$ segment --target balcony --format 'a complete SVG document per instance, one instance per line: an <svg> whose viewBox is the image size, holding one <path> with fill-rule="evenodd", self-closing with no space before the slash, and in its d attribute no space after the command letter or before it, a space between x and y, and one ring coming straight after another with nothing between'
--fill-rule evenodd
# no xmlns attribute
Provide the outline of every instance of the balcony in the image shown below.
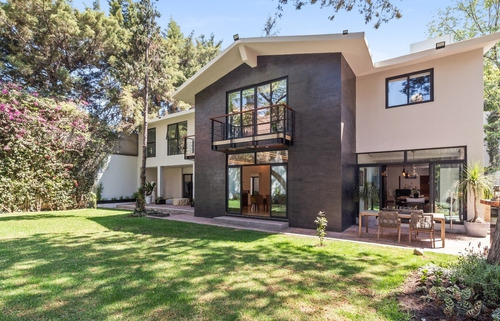
<svg viewBox="0 0 500 321"><path fill-rule="evenodd" d="M195 156L195 136L193 135L189 136L184 136L184 159L189 160L194 160Z"/></svg>
<svg viewBox="0 0 500 321"><path fill-rule="evenodd" d="M283 104L279 104L220 116L212 118L212 149L218 151L224 152L265 150L282 148L293 144L294 118L294 110Z"/></svg>

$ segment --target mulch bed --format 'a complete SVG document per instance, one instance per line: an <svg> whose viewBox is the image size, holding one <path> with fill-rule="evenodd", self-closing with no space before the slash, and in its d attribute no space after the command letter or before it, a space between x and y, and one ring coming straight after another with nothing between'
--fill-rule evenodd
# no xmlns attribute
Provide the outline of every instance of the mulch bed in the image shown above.
<svg viewBox="0 0 500 321"><path fill-rule="evenodd" d="M433 321L446 320L446 317L443 312L441 307L432 302L427 302L420 298L424 294L420 292L416 292L416 289L419 285L419 280L418 271L414 271L407 279L401 289L401 293L397 294L397 299L403 309L411 312L415 320L421 321L423 318L427 321Z"/></svg>
<svg viewBox="0 0 500 321"><path fill-rule="evenodd" d="M169 217L170 215L170 213L166 213L155 211L148 211L147 214L148 216L161 217Z"/></svg>

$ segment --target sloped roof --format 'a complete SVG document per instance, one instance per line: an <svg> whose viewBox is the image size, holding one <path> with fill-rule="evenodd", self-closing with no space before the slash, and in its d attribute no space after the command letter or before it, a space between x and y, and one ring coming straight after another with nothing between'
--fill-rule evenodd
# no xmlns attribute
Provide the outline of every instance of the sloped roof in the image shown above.
<svg viewBox="0 0 500 321"><path fill-rule="evenodd" d="M500 32L489 35L447 45L442 50L431 49L375 63L373 61L363 32L359 33L314 35L247 38L241 39L233 43L183 84L173 95L175 99L182 100L193 105L195 95L242 64L245 63L252 67L257 67L257 56L301 54L330 53L341 52L356 76L366 75L383 70L440 58L482 48L484 54L500 40Z"/></svg>

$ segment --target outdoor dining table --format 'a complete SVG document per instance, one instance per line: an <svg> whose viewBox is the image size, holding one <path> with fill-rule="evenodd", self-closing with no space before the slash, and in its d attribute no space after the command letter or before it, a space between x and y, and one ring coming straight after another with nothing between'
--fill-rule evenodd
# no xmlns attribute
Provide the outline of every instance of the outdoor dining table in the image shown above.
<svg viewBox="0 0 500 321"><path fill-rule="evenodd" d="M366 217L366 233L368 233L368 217L373 216L378 218L379 211L371 210L363 210L365 211L360 211L359 215L358 224L359 224L358 231L358 237L362 238L362 225L363 217ZM442 242L442 247L445 248L445 219L444 214L440 213L427 213L429 214L433 214L433 218L435 222L440 222L441 233L440 237ZM398 213L399 218L407 219L411 219L411 214L406 214Z"/></svg>

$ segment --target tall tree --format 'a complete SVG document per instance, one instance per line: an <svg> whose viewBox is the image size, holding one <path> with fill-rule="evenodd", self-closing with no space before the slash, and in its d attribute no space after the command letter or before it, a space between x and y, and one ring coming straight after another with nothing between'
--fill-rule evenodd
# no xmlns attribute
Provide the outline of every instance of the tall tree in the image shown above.
<svg viewBox="0 0 500 321"><path fill-rule="evenodd" d="M169 69L168 56L161 34L161 30L157 22L160 15L156 8L153 0L142 0L135 2L127 0L110 1L111 14L117 16L121 23L130 33L129 44L127 48L119 54L116 64L115 77L119 80L120 86L118 92L119 102L122 107L122 122L129 125L128 129L132 130L141 125L142 139L142 153L139 196L136 203L135 215L144 215L146 211L145 204L146 167L148 127L150 114L161 107L161 103L168 100L168 93L172 88L170 79L173 72Z"/></svg>
<svg viewBox="0 0 500 321"><path fill-rule="evenodd" d="M182 33L180 26L175 21L171 19L165 34L165 43L168 52L171 58L169 62L175 65L171 67L177 72L172 77L173 86L176 88L178 87L197 72L202 67L214 58L220 51L222 41L216 41L213 34L208 37L201 35L195 39L193 30L187 37ZM168 104L168 112L173 113L187 106L175 103Z"/></svg>
<svg viewBox="0 0 500 321"><path fill-rule="evenodd" d="M36 89L41 95L58 95L89 102L86 108L97 114L106 98L108 87L111 82L110 76L111 62L115 54L123 45L124 31L113 17L108 17L101 11L90 9L80 11L72 8L69 0L27 0L19 1L9 0L0 4L0 80L16 82L24 87Z"/></svg>
<svg viewBox="0 0 500 321"><path fill-rule="evenodd" d="M274 17L269 17L265 25L264 31L266 35L270 35L277 18L282 17L284 5L292 4L297 11L308 4L312 5L319 4L321 8L327 8L331 10L330 20L334 20L336 14L340 11L344 11L349 12L356 8L358 12L364 16L365 24L367 24L374 20L373 28L378 29L382 23L386 23L394 18L398 19L402 17L401 11L393 4L394 0L320 0L295 0L291 1L287 0L278 0L277 12Z"/></svg>
<svg viewBox="0 0 500 321"><path fill-rule="evenodd" d="M457 0L454 5L438 12L435 19L429 25L429 33L430 37L452 34L455 40L459 41L489 34L500 31L500 0ZM489 171L495 171L500 170L500 57L499 46L496 45L486 53L484 60L484 111L488 112L487 121L485 128L485 140L490 163L490 167Z"/></svg>
<svg viewBox="0 0 500 321"><path fill-rule="evenodd" d="M455 5L448 7L443 11L441 10L437 13L436 18L429 25L429 36L438 36L446 34L452 34L456 40L463 40L493 33L500 31L500 0L457 0ZM497 43L485 56L484 59L484 84L485 88L484 97L484 111L488 112L487 122L485 129L487 149L490 160L490 171L496 171L500 169L500 158L499 153L500 131L500 64L499 47ZM492 237L492 244L488 258L488 262L500 264L500 228L497 227Z"/></svg>

